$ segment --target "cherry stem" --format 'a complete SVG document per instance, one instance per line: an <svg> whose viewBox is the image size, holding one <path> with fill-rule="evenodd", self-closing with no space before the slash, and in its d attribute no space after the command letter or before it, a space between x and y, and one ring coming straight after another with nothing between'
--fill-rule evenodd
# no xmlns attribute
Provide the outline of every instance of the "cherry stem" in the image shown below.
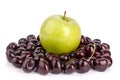
<svg viewBox="0 0 120 80"><path fill-rule="evenodd" d="M96 43L94 43L94 49L92 54L91 55L87 60L87 61L91 61L90 60L93 56L95 52L96 48Z"/></svg>
<svg viewBox="0 0 120 80"><path fill-rule="evenodd" d="M64 11L64 15L63 20L65 20L66 16L66 11Z"/></svg>

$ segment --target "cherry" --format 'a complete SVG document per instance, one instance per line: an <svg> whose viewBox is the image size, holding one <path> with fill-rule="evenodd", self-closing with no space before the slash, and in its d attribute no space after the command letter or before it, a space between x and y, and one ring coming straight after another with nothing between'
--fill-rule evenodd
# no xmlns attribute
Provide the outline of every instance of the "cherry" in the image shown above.
<svg viewBox="0 0 120 80"><path fill-rule="evenodd" d="M81 39L80 45L85 45L86 43L85 38L82 34Z"/></svg>
<svg viewBox="0 0 120 80"><path fill-rule="evenodd" d="M56 55L51 53L47 53L49 54L46 54L46 59L49 61L53 61L54 59L58 59L60 58Z"/></svg>
<svg viewBox="0 0 120 80"><path fill-rule="evenodd" d="M76 66L75 59L73 58L71 59L65 63L64 68L64 73L66 74L70 74L76 71Z"/></svg>
<svg viewBox="0 0 120 80"><path fill-rule="evenodd" d="M27 44L27 48L26 49L30 51L33 51L35 48L35 44L34 44L31 42Z"/></svg>
<svg viewBox="0 0 120 80"><path fill-rule="evenodd" d="M100 44L101 42L101 40L99 39L94 39L93 42L97 44Z"/></svg>
<svg viewBox="0 0 120 80"><path fill-rule="evenodd" d="M77 72L80 73L84 73L88 72L91 68L91 67L88 61L84 58L83 58L79 60L77 68Z"/></svg>
<svg viewBox="0 0 120 80"><path fill-rule="evenodd" d="M75 57L78 59L80 59L84 57L86 57L86 55L85 50L78 49L75 53Z"/></svg>
<svg viewBox="0 0 120 80"><path fill-rule="evenodd" d="M110 47L107 43L103 43L99 46L101 46L101 50L110 49Z"/></svg>
<svg viewBox="0 0 120 80"><path fill-rule="evenodd" d="M85 45L79 45L78 49L85 50Z"/></svg>
<svg viewBox="0 0 120 80"><path fill-rule="evenodd" d="M27 38L27 40L30 41L32 39L36 39L36 37L35 36L31 34L32 35L28 35Z"/></svg>
<svg viewBox="0 0 120 80"><path fill-rule="evenodd" d="M25 49L27 45L23 43L21 43L20 45L19 43L19 47L24 47Z"/></svg>
<svg viewBox="0 0 120 80"><path fill-rule="evenodd" d="M74 58L75 56L75 52L76 51L72 52L69 54L70 58Z"/></svg>
<svg viewBox="0 0 120 80"><path fill-rule="evenodd" d="M93 56L97 58L100 58L101 57L101 53L99 52L95 52Z"/></svg>
<svg viewBox="0 0 120 80"><path fill-rule="evenodd" d="M6 52L6 56L8 61L11 62L11 61L16 55L15 56L15 51L11 50L13 49L8 49Z"/></svg>
<svg viewBox="0 0 120 80"><path fill-rule="evenodd" d="M61 72L62 70L60 60L54 59L53 58L51 62L50 60L51 72L51 73L56 74L62 73Z"/></svg>
<svg viewBox="0 0 120 80"><path fill-rule="evenodd" d="M107 49L103 50L101 50L101 54L105 56L111 56L111 52Z"/></svg>
<svg viewBox="0 0 120 80"><path fill-rule="evenodd" d="M101 56L101 57L106 59L107 61L107 67L113 66L112 65L113 61L111 57L109 56Z"/></svg>
<svg viewBox="0 0 120 80"><path fill-rule="evenodd" d="M89 62L89 63L92 69L94 66L93 62L96 60L96 57L92 57Z"/></svg>
<svg viewBox="0 0 120 80"><path fill-rule="evenodd" d="M29 58L26 58L23 64L22 69L26 72L30 72L34 70L35 66L35 60L31 59L33 58L27 57Z"/></svg>
<svg viewBox="0 0 120 80"><path fill-rule="evenodd" d="M68 54L63 54L59 56L61 61L64 61L62 62L67 61L70 59L70 58Z"/></svg>
<svg viewBox="0 0 120 80"><path fill-rule="evenodd" d="M15 50L16 49L18 48L17 44L15 42L11 42L7 47L6 50L11 49Z"/></svg>
<svg viewBox="0 0 120 80"><path fill-rule="evenodd" d="M36 72L38 72L40 74L45 75L49 73L50 69L49 63L43 58L39 58L41 59L39 60Z"/></svg>
<svg viewBox="0 0 120 80"><path fill-rule="evenodd" d="M19 38L18 44L27 44L28 43L26 38L21 38L20 40Z"/></svg>
<svg viewBox="0 0 120 80"><path fill-rule="evenodd" d="M94 51L94 44L88 44L86 47L86 56L89 57L91 56Z"/></svg>
<svg viewBox="0 0 120 80"><path fill-rule="evenodd" d="M23 62L23 58L20 56L15 56L11 61L11 62L15 67L20 68L22 67Z"/></svg>
<svg viewBox="0 0 120 80"><path fill-rule="evenodd" d="M29 51L23 51L22 50L21 55L24 59L31 56L31 52Z"/></svg>
<svg viewBox="0 0 120 80"><path fill-rule="evenodd" d="M93 41L89 38L91 37L85 37L85 43L88 44L91 42Z"/></svg>
<svg viewBox="0 0 120 80"><path fill-rule="evenodd" d="M93 63L94 69L101 72L105 71L107 68L107 64L108 64L106 59L104 58L100 58L96 59Z"/></svg>

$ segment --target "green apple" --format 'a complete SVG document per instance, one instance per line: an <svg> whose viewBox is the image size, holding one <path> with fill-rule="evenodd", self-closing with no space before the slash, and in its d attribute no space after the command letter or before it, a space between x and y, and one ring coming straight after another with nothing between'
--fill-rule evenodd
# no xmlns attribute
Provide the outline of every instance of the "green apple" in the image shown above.
<svg viewBox="0 0 120 80"><path fill-rule="evenodd" d="M65 18L64 20L64 16L60 15L54 15L49 17L43 22L43 23L40 30L40 41L43 47L50 53L59 54L57 55L62 54L69 53L75 50L79 46L81 38L81 32L79 24L73 19L69 17L65 17Z"/></svg>

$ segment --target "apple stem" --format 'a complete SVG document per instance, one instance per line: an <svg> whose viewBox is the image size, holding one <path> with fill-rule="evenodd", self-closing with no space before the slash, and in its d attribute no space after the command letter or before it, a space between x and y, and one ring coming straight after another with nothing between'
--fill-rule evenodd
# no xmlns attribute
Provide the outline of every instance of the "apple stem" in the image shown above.
<svg viewBox="0 0 120 80"><path fill-rule="evenodd" d="M94 49L92 54L91 55L87 60L87 61L91 61L90 60L93 56L95 52L96 48L96 43L94 43Z"/></svg>
<svg viewBox="0 0 120 80"><path fill-rule="evenodd" d="M66 11L64 11L64 15L63 20L65 20L66 15Z"/></svg>

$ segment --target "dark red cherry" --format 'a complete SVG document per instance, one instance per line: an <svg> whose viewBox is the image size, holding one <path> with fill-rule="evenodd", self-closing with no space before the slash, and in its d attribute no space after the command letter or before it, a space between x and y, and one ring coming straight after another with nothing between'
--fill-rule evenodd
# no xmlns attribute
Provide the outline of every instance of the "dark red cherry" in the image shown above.
<svg viewBox="0 0 120 80"><path fill-rule="evenodd" d="M31 56L31 52L29 51L23 51L22 50L21 55L25 60L26 57L30 57Z"/></svg>
<svg viewBox="0 0 120 80"><path fill-rule="evenodd" d="M28 43L26 38L21 38L20 40L19 38L18 44L27 44Z"/></svg>
<svg viewBox="0 0 120 80"><path fill-rule="evenodd" d="M73 58L71 59L65 63L64 68L64 73L66 74L70 74L76 71L76 60Z"/></svg>
<svg viewBox="0 0 120 80"><path fill-rule="evenodd" d="M81 36L80 45L85 45L86 44L85 37L83 35Z"/></svg>
<svg viewBox="0 0 120 80"><path fill-rule="evenodd" d="M60 60L54 59L51 61L50 60L51 73L56 74L62 73L61 72L62 70Z"/></svg>
<svg viewBox="0 0 120 80"><path fill-rule="evenodd" d="M60 57L60 61L65 62L63 61L68 61L70 58L68 54L63 54L58 57Z"/></svg>
<svg viewBox="0 0 120 80"><path fill-rule="evenodd" d="M99 39L94 39L93 42L97 44L100 44L101 42L101 40Z"/></svg>
<svg viewBox="0 0 120 80"><path fill-rule="evenodd" d="M31 34L32 35L28 35L27 37L27 41L30 41L32 39L36 39L36 37L35 36Z"/></svg>
<svg viewBox="0 0 120 80"><path fill-rule="evenodd" d="M92 57L89 62L89 63L92 69L94 66L93 62L96 60L96 57Z"/></svg>
<svg viewBox="0 0 120 80"><path fill-rule="evenodd" d="M111 56L111 52L107 49L103 50L101 50L101 54L105 56Z"/></svg>
<svg viewBox="0 0 120 80"><path fill-rule="evenodd" d="M7 47L6 50L11 49L15 50L16 49L18 48L17 44L15 42L11 42Z"/></svg>
<svg viewBox="0 0 120 80"><path fill-rule="evenodd" d="M70 58L75 58L76 56L75 55L75 51L74 51L69 54Z"/></svg>
<svg viewBox="0 0 120 80"><path fill-rule="evenodd" d="M30 72L34 70L35 66L35 60L33 60L33 59L29 57L28 59L27 57L23 63L23 66L22 67L23 71L28 72Z"/></svg>
<svg viewBox="0 0 120 80"><path fill-rule="evenodd" d="M17 48L17 50L15 52L16 55L21 55L22 50L23 51L26 51L26 48L22 47L21 47Z"/></svg>
<svg viewBox="0 0 120 80"><path fill-rule="evenodd" d="M94 44L88 44L86 47L86 56L89 57L91 56L94 50Z"/></svg>
<svg viewBox="0 0 120 80"><path fill-rule="evenodd" d="M93 63L94 69L101 72L105 71L107 68L107 64L108 64L106 59L104 58L98 58L100 59L96 59Z"/></svg>
<svg viewBox="0 0 120 80"><path fill-rule="evenodd" d="M85 43L88 44L91 42L93 41L89 38L91 37L85 37Z"/></svg>
<svg viewBox="0 0 120 80"><path fill-rule="evenodd" d="M78 49L85 50L85 45L79 45Z"/></svg>
<svg viewBox="0 0 120 80"><path fill-rule="evenodd" d="M79 60L77 68L77 72L80 73L84 73L88 72L91 68L91 67L88 61L84 58L83 58Z"/></svg>
<svg viewBox="0 0 120 80"><path fill-rule="evenodd" d="M103 43L99 45L101 46L101 50L110 49L110 47L107 43Z"/></svg>
<svg viewBox="0 0 120 80"><path fill-rule="evenodd" d="M107 61L107 67L111 67L113 62L112 58L109 56L102 56L103 59L104 57Z"/></svg>
<svg viewBox="0 0 120 80"><path fill-rule="evenodd" d="M49 73L50 69L49 63L47 62L48 61L43 58L40 58L39 62L38 63L37 70L36 71L40 74L45 75Z"/></svg>
<svg viewBox="0 0 120 80"><path fill-rule="evenodd" d="M53 61L54 59L58 59L60 58L56 55L51 53L47 53L49 54L46 54L46 59L49 61Z"/></svg>
<svg viewBox="0 0 120 80"><path fill-rule="evenodd" d="M101 57L101 53L99 52L95 52L93 56L97 58L100 58Z"/></svg>
<svg viewBox="0 0 120 80"><path fill-rule="evenodd" d="M15 51L11 50L13 49L8 49L6 52L6 56L8 61L11 62L11 61L16 55L15 56Z"/></svg>
<svg viewBox="0 0 120 80"><path fill-rule="evenodd" d="M27 50L32 51L35 49L35 44L34 44L31 42L27 44Z"/></svg>
<svg viewBox="0 0 120 80"><path fill-rule="evenodd" d="M36 39L30 39L29 42L31 42L36 45L36 43L37 45L39 41Z"/></svg>
<svg viewBox="0 0 120 80"><path fill-rule="evenodd" d="M20 45L19 43L19 47L24 47L25 49L27 45L23 43L21 43Z"/></svg>
<svg viewBox="0 0 120 80"><path fill-rule="evenodd" d="M15 56L11 61L11 62L15 67L20 68L22 67L23 62L23 58L20 56Z"/></svg>
<svg viewBox="0 0 120 80"><path fill-rule="evenodd" d="M96 44L96 52L100 52L101 51L101 47L100 44Z"/></svg>
<svg viewBox="0 0 120 80"><path fill-rule="evenodd" d="M86 57L86 53L85 50L82 50L80 49L75 52L75 57L78 59L82 59L80 58Z"/></svg>

